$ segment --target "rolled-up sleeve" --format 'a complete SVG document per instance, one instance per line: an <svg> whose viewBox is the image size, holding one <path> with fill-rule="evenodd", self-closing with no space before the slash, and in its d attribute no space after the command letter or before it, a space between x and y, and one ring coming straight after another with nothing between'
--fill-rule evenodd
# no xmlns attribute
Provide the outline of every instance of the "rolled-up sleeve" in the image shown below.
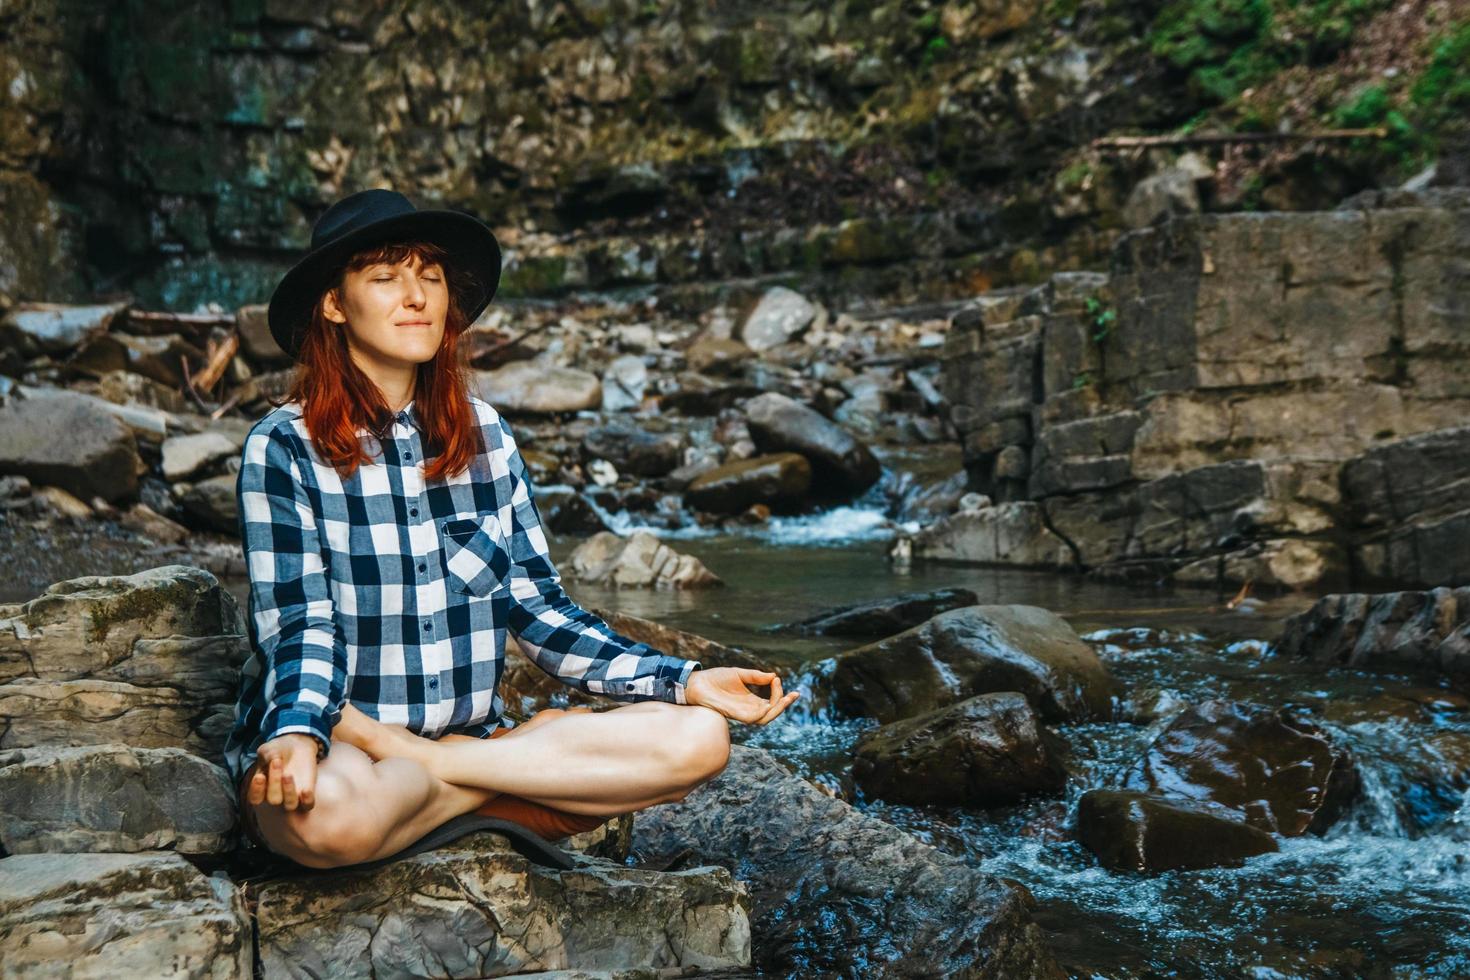
<svg viewBox="0 0 1470 980"><path fill-rule="evenodd" d="M501 452L509 469L511 500L511 526L508 538L512 561L510 631L529 659L552 676L577 689L627 702L659 700L687 705L686 686L692 671L701 667L700 662L676 657L615 632L604 620L579 606L563 590L559 574L552 563L527 469L507 423L497 417Z"/></svg>
<svg viewBox="0 0 1470 980"><path fill-rule="evenodd" d="M267 708L260 727L261 743L287 733L307 733L319 739L322 755L330 750L330 734L339 717L345 690L347 666L345 643L336 619L314 511L289 434L283 430L261 428L247 436L237 483L238 520L250 579L250 619L252 639L265 659L264 697Z"/></svg>

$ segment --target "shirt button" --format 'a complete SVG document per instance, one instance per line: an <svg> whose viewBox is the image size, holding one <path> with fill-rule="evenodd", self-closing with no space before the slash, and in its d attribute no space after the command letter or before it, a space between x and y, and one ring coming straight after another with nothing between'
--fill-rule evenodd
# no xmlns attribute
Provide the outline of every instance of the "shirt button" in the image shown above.
<svg viewBox="0 0 1470 980"><path fill-rule="evenodd" d="M409 512L411 516L415 516L416 518L418 512L416 508L411 508Z"/></svg>
<svg viewBox="0 0 1470 980"><path fill-rule="evenodd" d="M405 451L403 455L403 459L407 460L411 459L411 452Z"/></svg>
<svg viewBox="0 0 1470 980"><path fill-rule="evenodd" d="M426 571L426 565L421 563L418 567L418 571L422 573Z"/></svg>
<svg viewBox="0 0 1470 980"><path fill-rule="evenodd" d="M432 623L425 621L422 628L426 631L432 631Z"/></svg>
<svg viewBox="0 0 1470 980"><path fill-rule="evenodd" d="M428 686L431 688L438 688L438 679L430 679L428 682Z"/></svg>

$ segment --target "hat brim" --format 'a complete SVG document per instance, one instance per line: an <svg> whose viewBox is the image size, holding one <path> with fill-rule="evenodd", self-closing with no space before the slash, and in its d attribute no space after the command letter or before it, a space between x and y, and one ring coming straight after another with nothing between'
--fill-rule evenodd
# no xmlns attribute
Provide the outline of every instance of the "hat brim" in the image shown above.
<svg viewBox="0 0 1470 980"><path fill-rule="evenodd" d="M277 345L295 360L298 356L312 312L333 277L352 254L363 249L393 241L423 240L444 247L455 270L472 273L476 281L459 293L467 323L473 323L490 303L497 289L501 270L501 251L493 232L482 222L467 213L448 210L417 210L374 222L304 255L281 279L269 300L268 325Z"/></svg>

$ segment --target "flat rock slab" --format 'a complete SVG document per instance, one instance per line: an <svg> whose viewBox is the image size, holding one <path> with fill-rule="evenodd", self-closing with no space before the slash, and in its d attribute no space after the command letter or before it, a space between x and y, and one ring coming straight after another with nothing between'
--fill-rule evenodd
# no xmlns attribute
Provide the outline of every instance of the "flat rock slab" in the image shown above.
<svg viewBox="0 0 1470 980"><path fill-rule="evenodd" d="M1077 814L1077 838L1109 869L1148 872L1240 865L1247 857L1279 850L1275 839L1267 832L1247 824L1236 811L1204 801L1166 798L1149 794L1116 790L1092 790L1080 797Z"/></svg>
<svg viewBox="0 0 1470 980"><path fill-rule="evenodd" d="M80 747L30 748L0 754L0 844L10 855L49 852L131 852L170 849L193 855L229 852L236 840L236 813L228 778L223 768L179 748L136 748L119 744Z"/></svg>
<svg viewBox="0 0 1470 980"><path fill-rule="evenodd" d="M751 938L746 887L723 868L707 867L672 873L633 869L602 860L575 855L576 868L558 872L527 862L496 834L476 834L448 847L364 873L324 872L261 885L257 907L259 953L266 978L375 978L388 976L491 977L545 970L609 971L691 966L714 969L749 966Z"/></svg>
<svg viewBox="0 0 1470 980"><path fill-rule="evenodd" d="M0 686L0 749L120 743L146 748L181 747L211 759L219 758L233 719L233 705L226 703L203 703L169 688L140 687L129 684L97 680L50 682L22 679Z"/></svg>
<svg viewBox="0 0 1470 980"><path fill-rule="evenodd" d="M224 877L206 877L179 855L162 851L137 854L25 854L0 859L0 973L7 977L46 978L207 978L211 980L251 980L253 969L251 928L242 893Z"/></svg>
<svg viewBox="0 0 1470 980"><path fill-rule="evenodd" d="M1026 894L821 791L785 768L766 751L736 744L725 771L681 800L641 812L634 829L634 851L650 862L667 863L685 855L735 868L751 889L755 965L780 976L1043 978L1064 976L1042 943Z"/></svg>

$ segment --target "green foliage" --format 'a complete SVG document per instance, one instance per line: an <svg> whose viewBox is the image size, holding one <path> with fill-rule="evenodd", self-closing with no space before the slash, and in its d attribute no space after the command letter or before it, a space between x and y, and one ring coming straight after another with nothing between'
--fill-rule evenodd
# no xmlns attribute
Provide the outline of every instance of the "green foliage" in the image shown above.
<svg viewBox="0 0 1470 980"><path fill-rule="evenodd" d="M1410 96L1415 105L1428 111L1443 114L1470 109L1470 21L1459 25L1437 43L1429 65L1411 88Z"/></svg>
<svg viewBox="0 0 1470 980"><path fill-rule="evenodd" d="M1349 42L1354 28L1371 14L1388 6L1391 0L1173 0L1162 9L1148 36L1152 51L1189 75L1189 83L1199 97L1223 103L1288 67L1297 64L1321 64L1331 59Z"/></svg>
<svg viewBox="0 0 1470 980"><path fill-rule="evenodd" d="M1081 390L1094 384L1094 379L1089 371L1084 370L1075 375L1071 386L1073 391Z"/></svg>
<svg viewBox="0 0 1470 980"><path fill-rule="evenodd" d="M1088 297L1085 301L1085 309L1091 321L1091 339L1095 344L1102 345L1113 333L1115 328L1117 316L1116 311L1107 307L1096 297Z"/></svg>

